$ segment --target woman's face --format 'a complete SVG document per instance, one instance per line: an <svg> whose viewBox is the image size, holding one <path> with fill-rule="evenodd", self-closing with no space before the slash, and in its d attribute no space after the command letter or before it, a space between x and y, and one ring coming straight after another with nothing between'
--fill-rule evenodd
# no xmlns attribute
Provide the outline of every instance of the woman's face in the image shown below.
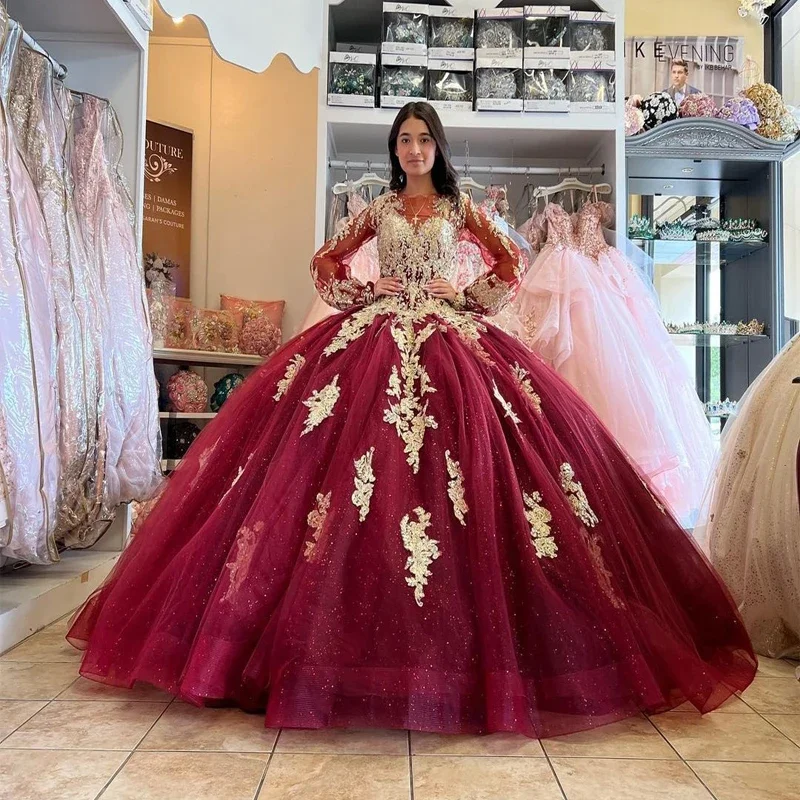
<svg viewBox="0 0 800 800"><path fill-rule="evenodd" d="M436 151L436 146L425 121L412 117L406 120L401 126L396 145L396 153L402 169L408 176L422 176L431 172L435 163Z"/></svg>

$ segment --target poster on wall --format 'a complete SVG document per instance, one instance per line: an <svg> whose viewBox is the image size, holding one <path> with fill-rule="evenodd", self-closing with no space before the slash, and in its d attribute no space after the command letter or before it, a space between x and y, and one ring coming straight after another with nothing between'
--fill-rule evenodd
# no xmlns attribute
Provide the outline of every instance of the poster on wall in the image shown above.
<svg viewBox="0 0 800 800"><path fill-rule="evenodd" d="M143 225L143 252L145 256L145 273L147 279L157 272L167 272L175 284L177 297L189 297L190 281L192 162L193 132L188 130L148 120L146 124L145 187Z"/></svg>
<svg viewBox="0 0 800 800"><path fill-rule="evenodd" d="M717 105L722 105L725 100L736 95L742 89L746 60L743 37L709 36L638 37L626 39L625 46L626 97L664 91L668 92L678 104L689 94L701 92L711 97Z"/></svg>

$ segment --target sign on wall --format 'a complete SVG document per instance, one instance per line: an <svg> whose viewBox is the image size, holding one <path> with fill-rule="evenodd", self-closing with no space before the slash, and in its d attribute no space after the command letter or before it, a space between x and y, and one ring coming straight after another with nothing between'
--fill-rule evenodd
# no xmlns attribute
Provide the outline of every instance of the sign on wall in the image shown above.
<svg viewBox="0 0 800 800"><path fill-rule="evenodd" d="M143 227L143 251L146 260L155 258L175 265L170 271L178 297L189 297L190 281L192 164L193 132L148 120L146 125L145 184Z"/></svg>
<svg viewBox="0 0 800 800"><path fill-rule="evenodd" d="M626 38L625 47L626 97L632 95L645 95L666 90L679 104L686 95L701 92L708 95L719 105L742 90L746 58L743 37L709 36Z"/></svg>

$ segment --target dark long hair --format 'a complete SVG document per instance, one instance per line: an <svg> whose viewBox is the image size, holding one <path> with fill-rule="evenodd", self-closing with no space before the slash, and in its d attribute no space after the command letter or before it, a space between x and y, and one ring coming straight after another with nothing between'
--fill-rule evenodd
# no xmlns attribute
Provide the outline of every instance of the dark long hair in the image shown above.
<svg viewBox="0 0 800 800"><path fill-rule="evenodd" d="M435 160L431 173L432 180L437 193L450 198L458 205L460 201L459 179L457 173L450 160L450 148L439 115L431 105L425 102L412 102L405 105L397 114L389 135L388 145L391 164L391 179L390 188L399 191L406 187L406 175L402 169L396 153L396 147L402 125L409 118L419 119L426 124L436 146Z"/></svg>

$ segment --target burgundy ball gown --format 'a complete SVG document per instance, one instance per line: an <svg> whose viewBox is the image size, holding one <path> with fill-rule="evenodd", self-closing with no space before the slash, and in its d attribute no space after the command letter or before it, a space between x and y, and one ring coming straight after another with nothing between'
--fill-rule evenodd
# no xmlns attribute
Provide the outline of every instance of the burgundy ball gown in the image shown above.
<svg viewBox="0 0 800 800"><path fill-rule="evenodd" d="M194 444L108 581L78 614L68 638L86 649L81 674L120 687L144 680L199 705L227 703L265 712L268 727L387 727L453 733L510 731L541 738L589 728L643 711L664 711L687 700L707 712L752 681L757 665L746 631L724 586L694 544L664 508L602 424L569 385L518 341L483 319L509 301L523 273L519 250L465 196L459 206L442 197L413 216L403 197L391 192L375 201L317 254L311 268L324 301L344 310L293 339L239 389ZM434 276L451 277L459 237L476 236L492 269L465 289L452 305L429 297L420 287ZM399 276L407 286L400 298L379 298L349 275L347 257L376 235L383 276Z"/></svg>

